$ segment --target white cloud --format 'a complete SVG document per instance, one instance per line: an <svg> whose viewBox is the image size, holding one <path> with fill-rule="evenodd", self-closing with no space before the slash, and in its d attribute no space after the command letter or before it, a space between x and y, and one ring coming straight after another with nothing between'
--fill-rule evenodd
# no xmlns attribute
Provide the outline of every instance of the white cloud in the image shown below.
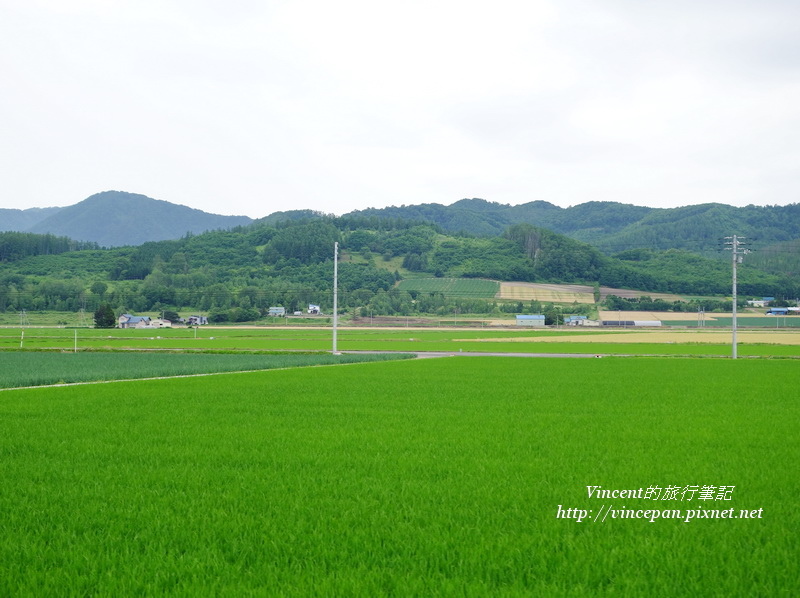
<svg viewBox="0 0 800 598"><path fill-rule="evenodd" d="M102 189L128 190L218 213L243 213L256 217L281 209L308 208L338 213L390 204L452 201L475 196L511 204L542 198L565 206L598 199L667 206L714 201L738 204L796 202L800 92L800 4L775 0L760 2L705 0L646 3L630 0L506 0L494 4L435 0L391 4L362 0L289 2L124 2L34 0L0 5L0 72L8 91L1 96L2 207L68 205Z"/></svg>

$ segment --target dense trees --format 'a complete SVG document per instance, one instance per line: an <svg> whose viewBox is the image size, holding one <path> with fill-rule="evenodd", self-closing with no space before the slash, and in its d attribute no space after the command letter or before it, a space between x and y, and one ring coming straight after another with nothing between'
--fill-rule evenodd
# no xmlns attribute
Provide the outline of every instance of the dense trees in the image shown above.
<svg viewBox="0 0 800 598"><path fill-rule="evenodd" d="M756 206L734 207L715 203L666 209L642 207L612 202L589 202L566 208L540 201L514 206L477 199L464 199L451 205L429 204L373 209L352 213L349 217L368 217L371 221L407 219L422 220L436 225L447 232L489 236L499 236L510 227L523 223L533 223L542 228L587 242L609 255L627 248L646 247L662 250L683 249L713 257L720 247L722 238L734 234L743 235L761 247L800 238L800 203L781 206Z"/></svg>
<svg viewBox="0 0 800 598"><path fill-rule="evenodd" d="M66 237L60 237L49 234L38 234L15 232L0 232L0 263L16 261L30 256L59 254L74 251L99 248L96 243L78 242Z"/></svg>
<svg viewBox="0 0 800 598"><path fill-rule="evenodd" d="M94 313L94 323L96 328L114 328L117 323L113 308L108 304L103 302Z"/></svg>
<svg viewBox="0 0 800 598"><path fill-rule="evenodd" d="M695 299L690 301L670 301L658 298L654 299L648 296L643 296L636 298L624 298L613 295L609 295L604 302L605 308L611 310L634 311L657 311L688 312L706 311L729 312L732 308L732 300ZM745 302L743 298L740 302L743 306Z"/></svg>
<svg viewBox="0 0 800 598"><path fill-rule="evenodd" d="M711 259L683 250L656 251L639 249L620 253L616 255L635 274L628 284L607 286L619 286L654 291L706 295L730 294L732 283L731 265L728 260ZM776 276L770 275L755 269L745 262L738 270L739 292L744 295L779 296L791 291L792 285L788 285Z"/></svg>
<svg viewBox="0 0 800 598"><path fill-rule="evenodd" d="M328 259L332 259L334 243L340 239L339 231L330 220L317 220L282 223L279 229L270 240L263 252L263 258L266 263L272 263L281 260L295 260L299 263L304 265Z"/></svg>

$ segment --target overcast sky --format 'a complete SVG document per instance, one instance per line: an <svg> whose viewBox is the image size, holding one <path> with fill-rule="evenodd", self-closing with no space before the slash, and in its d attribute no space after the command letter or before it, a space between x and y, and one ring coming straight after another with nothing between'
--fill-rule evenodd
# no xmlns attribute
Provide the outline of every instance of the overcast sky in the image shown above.
<svg viewBox="0 0 800 598"><path fill-rule="evenodd" d="M508 204L545 200L564 207L591 201L615 201L662 208L717 201L733 205L797 203L800 192L800 0L499 0L493 1L271 0L0 0L0 208L68 206L106 189L128 191L212 212L260 217L285 209L310 209L339 214L370 207L452 201L475 197Z"/></svg>

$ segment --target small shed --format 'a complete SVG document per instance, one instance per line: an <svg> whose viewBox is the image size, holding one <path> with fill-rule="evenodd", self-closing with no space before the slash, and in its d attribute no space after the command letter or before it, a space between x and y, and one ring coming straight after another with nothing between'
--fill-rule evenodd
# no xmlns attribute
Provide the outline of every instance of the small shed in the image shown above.
<svg viewBox="0 0 800 598"><path fill-rule="evenodd" d="M545 315L516 315L516 326L539 327L545 327Z"/></svg>

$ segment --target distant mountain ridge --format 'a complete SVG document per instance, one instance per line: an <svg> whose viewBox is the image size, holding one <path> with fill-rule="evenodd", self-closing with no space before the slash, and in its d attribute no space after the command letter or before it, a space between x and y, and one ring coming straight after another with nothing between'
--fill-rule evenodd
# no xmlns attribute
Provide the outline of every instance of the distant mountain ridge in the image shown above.
<svg viewBox="0 0 800 598"><path fill-rule="evenodd" d="M68 207L25 210L6 210L10 213L7 220L4 211L0 212L0 230L65 236L80 241L90 241L106 247L140 245L146 242L177 239L189 233L197 234L210 230L227 229L252 223L252 219L246 216L232 216L218 215L137 194L118 191L107 191L93 195L77 204Z"/></svg>
<svg viewBox="0 0 800 598"><path fill-rule="evenodd" d="M800 238L800 203L781 206L754 206L738 207L713 203L674 208L652 208L612 202L589 202L566 208L541 201L512 206L475 198L457 201L451 205L427 204L362 210L349 214L370 217L422 220L436 224L446 231L489 236L501 234L511 226L522 223L533 224L593 245L610 254L633 248L684 249L701 253L709 253L720 249L724 237L736 234L762 246L789 241Z"/></svg>
<svg viewBox="0 0 800 598"><path fill-rule="evenodd" d="M28 232L28 229L64 208L58 207L50 207L48 208L32 208L23 210L19 209L6 209L0 208L0 232Z"/></svg>
<svg viewBox="0 0 800 598"><path fill-rule="evenodd" d="M721 254L723 238L734 234L745 237L756 248L787 243L800 238L800 205L735 207L723 204L713 203L673 208L653 208L613 202L589 202L565 208L541 200L519 205L510 205L474 198L460 200L450 205L432 203L360 210L343 215L352 218L381 218L433 223L445 231L488 237L501 235L516 224L531 224L590 244L610 255L636 248L661 249L682 249L706 255ZM323 212L302 209L273 213L256 220L243 216L217 215L141 195L117 191L107 191L92 196L75 205L63 208L35 208L28 210L0 210L0 230L52 234L109 247L140 244L150 241L179 239L188 233L198 234L207 230L226 229L253 223L269 225L280 221L327 217Z"/></svg>
<svg viewBox="0 0 800 598"><path fill-rule="evenodd" d="M589 202L568 208L562 208L545 201L536 201L518 205L510 205L474 198L460 200L448 206L440 204L425 204L362 210L348 214L372 217L403 218L413 220L423 220L434 223L447 231L489 236L502 234L511 225L522 223L532 224L571 236L591 243L593 237L601 237L618 232L626 226L639 220L658 209L611 202Z"/></svg>

